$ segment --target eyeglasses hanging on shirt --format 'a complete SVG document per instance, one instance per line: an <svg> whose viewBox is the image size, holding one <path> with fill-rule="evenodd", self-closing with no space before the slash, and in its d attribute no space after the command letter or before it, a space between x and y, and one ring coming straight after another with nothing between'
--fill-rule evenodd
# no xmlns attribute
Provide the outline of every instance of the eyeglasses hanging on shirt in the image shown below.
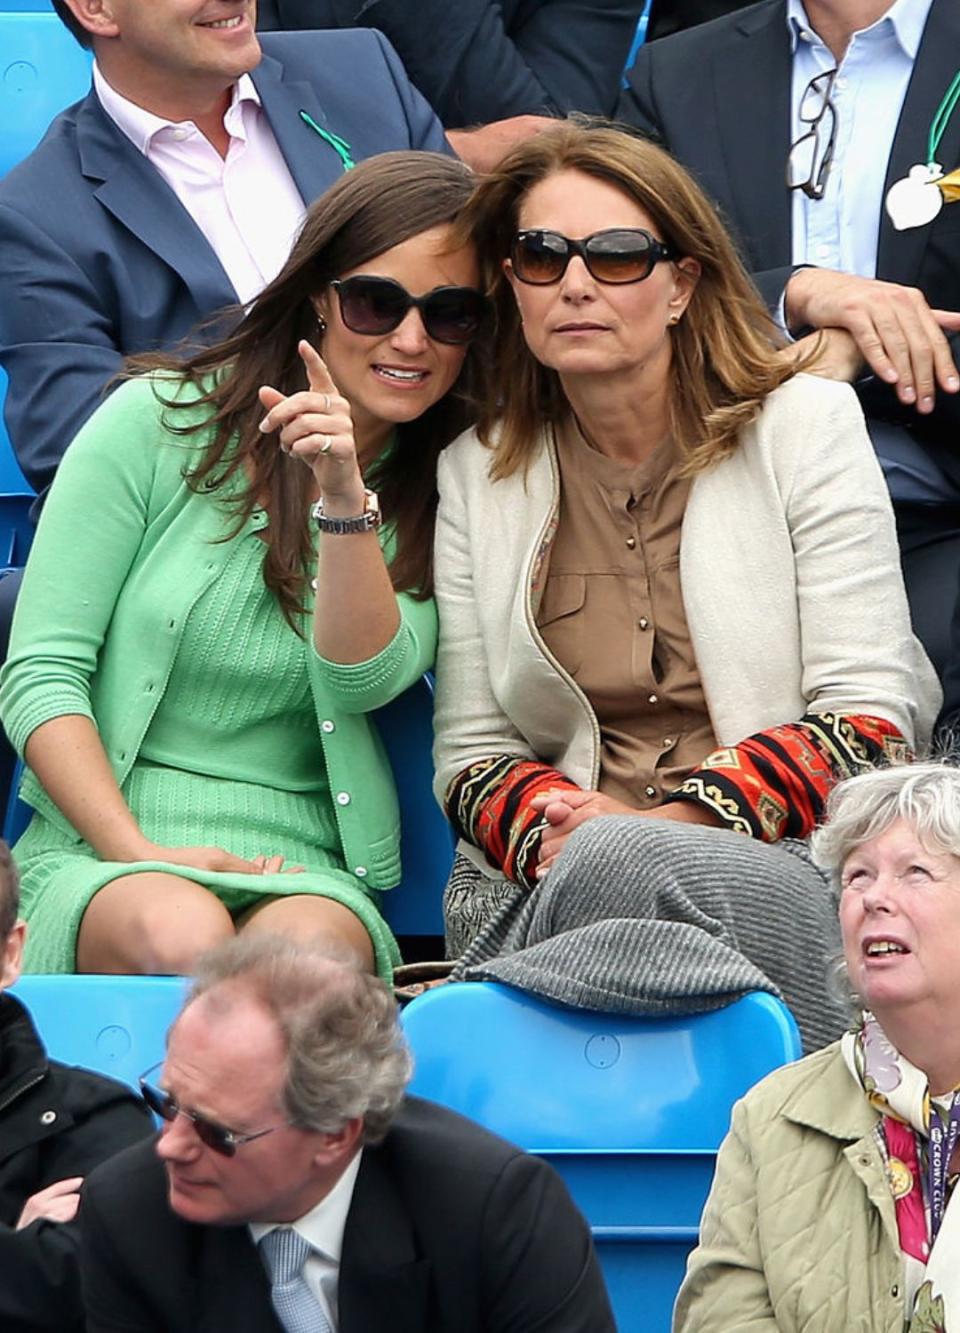
<svg viewBox="0 0 960 1333"><path fill-rule="evenodd" d="M811 79L801 95L799 107L799 118L802 124L809 127L791 145L787 159L786 182L790 190L800 190L812 200L823 199L835 148L837 131L837 112L831 97L838 72L837 67L822 72Z"/></svg>

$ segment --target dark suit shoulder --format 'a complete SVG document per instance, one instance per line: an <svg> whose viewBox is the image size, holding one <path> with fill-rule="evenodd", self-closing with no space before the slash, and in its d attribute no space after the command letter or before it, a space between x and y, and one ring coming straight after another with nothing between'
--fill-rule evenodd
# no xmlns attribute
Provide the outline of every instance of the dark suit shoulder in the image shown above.
<svg viewBox="0 0 960 1333"><path fill-rule="evenodd" d="M407 1096L381 1147L388 1153L397 1153L414 1162L421 1157L433 1163L433 1169L448 1161L452 1168L464 1163L465 1155L474 1170L500 1171L510 1159L522 1154L522 1149L485 1129L473 1121L439 1104L414 1096Z"/></svg>
<svg viewBox="0 0 960 1333"><path fill-rule="evenodd" d="M374 60L383 65L382 36L369 26L337 29L274 31L258 33L263 53L282 64L284 76L307 79L321 94L325 83L341 84L346 72L359 73L359 68L351 62L359 60ZM323 62L329 62L326 72Z"/></svg>

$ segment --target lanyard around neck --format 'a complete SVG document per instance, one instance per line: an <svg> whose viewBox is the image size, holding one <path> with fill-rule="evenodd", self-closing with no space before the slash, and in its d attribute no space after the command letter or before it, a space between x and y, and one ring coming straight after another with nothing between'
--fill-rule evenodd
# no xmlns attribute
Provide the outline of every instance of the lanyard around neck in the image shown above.
<svg viewBox="0 0 960 1333"><path fill-rule="evenodd" d="M938 148L947 126L960 98L960 70L955 75L950 86L941 101L931 123L928 138L927 163L932 166L935 162Z"/></svg>

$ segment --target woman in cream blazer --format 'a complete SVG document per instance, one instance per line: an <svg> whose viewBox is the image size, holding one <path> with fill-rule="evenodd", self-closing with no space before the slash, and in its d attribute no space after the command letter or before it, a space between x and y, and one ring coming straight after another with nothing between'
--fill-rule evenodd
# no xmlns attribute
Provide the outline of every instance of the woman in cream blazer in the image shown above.
<svg viewBox="0 0 960 1333"><path fill-rule="evenodd" d="M464 967L541 942L547 929L581 930L597 919L653 913L666 876L684 875L676 916L711 929L705 915L786 994L790 983L768 938L788 911L806 954L826 952L836 926L823 879L804 857L775 845L807 837L835 780L865 766L905 756L928 737L940 691L911 630L889 500L855 397L847 385L799 373L775 351L766 317L716 216L691 179L657 148L611 131L560 127L517 149L476 195L466 217L487 267L498 315L497 408L442 455L435 564L439 612L436 788L472 862L495 878L494 900L514 910L476 938ZM477 925L484 887L460 860L451 889ZM563 912L549 926L519 917L563 893ZM813 1043L842 1021L839 1009L803 1034Z"/></svg>

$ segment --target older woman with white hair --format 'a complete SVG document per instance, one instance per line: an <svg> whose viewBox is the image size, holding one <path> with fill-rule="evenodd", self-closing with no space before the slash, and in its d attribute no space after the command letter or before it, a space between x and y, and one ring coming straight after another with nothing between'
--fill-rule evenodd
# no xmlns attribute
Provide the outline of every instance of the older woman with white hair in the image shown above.
<svg viewBox="0 0 960 1333"><path fill-rule="evenodd" d="M960 960L960 769L929 763L868 772L837 786L828 804L828 823L814 836L814 854L837 883L844 959L859 1016L841 1041L769 1076L736 1105L702 1220L699 1246L692 1255L675 1310L674 1333L727 1333L731 1328L811 1333L858 1329L933 1333L960 1328L960 1205L952 1202L960 1155L960 1031L955 1002Z"/></svg>

